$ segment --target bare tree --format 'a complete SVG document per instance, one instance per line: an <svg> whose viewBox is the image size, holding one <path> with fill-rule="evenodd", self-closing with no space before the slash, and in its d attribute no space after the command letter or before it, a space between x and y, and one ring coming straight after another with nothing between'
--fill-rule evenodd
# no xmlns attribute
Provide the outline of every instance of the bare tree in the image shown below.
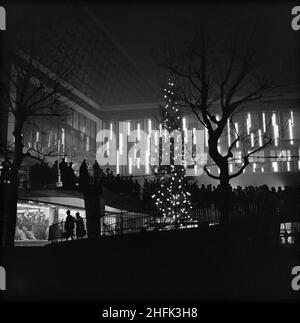
<svg viewBox="0 0 300 323"><path fill-rule="evenodd" d="M65 118L70 113L71 109L64 101L71 88L62 83L62 79L70 72L72 64L66 56L60 55L55 59L53 53L57 48L51 48L43 47L40 41L41 37L38 33L42 30L36 25L32 25L28 39L28 43L20 48L18 39L11 47L10 58L12 62L12 68L5 82L1 82L1 103L7 107L8 113L12 115L14 120L13 131L13 142L8 143L4 143L2 149L6 156L10 151L13 156L10 169L9 183L5 184L4 191L2 219L1 246L13 246L15 233L19 182L19 174L20 168L25 157L31 156L42 161L46 156L53 155L57 150L57 144L53 139L47 147L25 147L23 134L25 125L34 126L35 119L50 118L54 120ZM39 62L48 63L49 69Z"/></svg>
<svg viewBox="0 0 300 323"><path fill-rule="evenodd" d="M181 107L192 111L202 126L207 129L208 137L208 147L209 155L219 169L219 174L213 174L205 165L204 170L209 177L219 181L223 199L220 203L221 215L223 224L228 223L229 209L229 200L230 188L229 183L231 179L240 175L249 164L251 157L271 143L272 139L266 134L260 143L248 144L250 137L249 131L245 136L238 132L234 125L234 118L248 103L258 101L269 95L271 89L275 88L274 77L265 67L260 53L254 45L254 37L235 39L227 37L211 36L203 30L189 42L174 50L168 48L168 55L161 65L173 76L178 87L176 94L178 103ZM229 166L232 161L234 147L239 142L243 142L244 151L239 168L236 172L230 173ZM219 141L226 131L235 136L228 146L227 151L221 153L219 149Z"/></svg>

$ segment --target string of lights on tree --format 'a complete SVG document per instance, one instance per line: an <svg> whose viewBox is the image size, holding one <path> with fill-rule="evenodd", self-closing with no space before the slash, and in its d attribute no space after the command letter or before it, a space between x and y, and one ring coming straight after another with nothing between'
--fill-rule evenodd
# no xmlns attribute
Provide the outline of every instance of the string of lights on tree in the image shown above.
<svg viewBox="0 0 300 323"><path fill-rule="evenodd" d="M155 203L156 208L158 211L164 222L170 222L176 224L185 223L191 219L190 213L192 208L191 201L191 194L186 190L187 184L187 180L185 176L185 171L184 166L179 165L175 165L174 150L174 142L172 137L170 141L170 148L165 152L162 145L163 135L160 138L160 155L162 160L164 154L166 155L170 153L170 161L169 165L160 165L152 170L159 184L159 190L151 196ZM174 93L175 87L174 83L169 80L168 87L164 89L164 104L162 108L162 127L161 131L164 131L164 136L166 136L174 130L179 130L183 139L182 119ZM175 146L175 150L179 147Z"/></svg>

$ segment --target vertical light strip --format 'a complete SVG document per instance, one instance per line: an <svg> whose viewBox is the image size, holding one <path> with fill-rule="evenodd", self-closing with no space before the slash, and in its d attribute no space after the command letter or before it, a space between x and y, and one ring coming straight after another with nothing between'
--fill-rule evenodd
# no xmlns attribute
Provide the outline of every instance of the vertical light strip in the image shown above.
<svg viewBox="0 0 300 323"><path fill-rule="evenodd" d="M259 146L262 147L263 143L262 138L262 134L261 129L258 130L259 142Z"/></svg>
<svg viewBox="0 0 300 323"><path fill-rule="evenodd" d="M255 163L253 163L253 172L255 173L256 172L257 164Z"/></svg>
<svg viewBox="0 0 300 323"><path fill-rule="evenodd" d="M127 135L130 135L131 128L130 121L128 121L127 126Z"/></svg>
<svg viewBox="0 0 300 323"><path fill-rule="evenodd" d="M290 118L288 121L289 127L289 135L290 143L292 146L294 142L293 139L293 122Z"/></svg>
<svg viewBox="0 0 300 323"><path fill-rule="evenodd" d="M147 137L147 150L145 152L145 168L146 174L149 174L149 167L150 159L149 161L150 157L150 142L151 136L150 133ZM151 131L150 132L151 134Z"/></svg>
<svg viewBox="0 0 300 323"><path fill-rule="evenodd" d="M246 121L247 127L247 134L249 135L250 134L251 122L251 115L252 114L248 113Z"/></svg>
<svg viewBox="0 0 300 323"><path fill-rule="evenodd" d="M137 126L137 139L140 140L140 123L138 123Z"/></svg>
<svg viewBox="0 0 300 323"><path fill-rule="evenodd" d="M205 146L208 147L208 130L205 126Z"/></svg>
<svg viewBox="0 0 300 323"><path fill-rule="evenodd" d="M263 131L265 134L266 130L266 122L265 113L262 113L263 125Z"/></svg>
<svg viewBox="0 0 300 323"><path fill-rule="evenodd" d="M110 124L110 140L114 139L113 138L113 126L111 122Z"/></svg>
<svg viewBox="0 0 300 323"><path fill-rule="evenodd" d="M123 153L123 133L120 133L119 136L119 152L121 156Z"/></svg>
<svg viewBox="0 0 300 323"><path fill-rule="evenodd" d="M182 119L182 126L184 132L186 129L186 119L184 116Z"/></svg>
<svg viewBox="0 0 300 323"><path fill-rule="evenodd" d="M239 131L238 123L236 122L235 122L235 125L236 133L235 135L237 140L238 137ZM236 144L236 148L239 148L239 141L237 141Z"/></svg>
<svg viewBox="0 0 300 323"><path fill-rule="evenodd" d="M251 147L254 147L255 142L254 141L254 134L252 133L250 134L251 140Z"/></svg>
<svg viewBox="0 0 300 323"><path fill-rule="evenodd" d="M110 145L109 144L109 139L107 142L107 155L109 156Z"/></svg>
<svg viewBox="0 0 300 323"><path fill-rule="evenodd" d="M278 144L278 126L276 122L276 115L274 112L272 115L272 123L274 135L275 145L276 147Z"/></svg>
<svg viewBox="0 0 300 323"><path fill-rule="evenodd" d="M287 162L287 171L290 171L290 162Z"/></svg>
<svg viewBox="0 0 300 323"><path fill-rule="evenodd" d="M132 158L130 157L128 158L129 164L129 169L128 167L129 171L129 174L132 174Z"/></svg>
<svg viewBox="0 0 300 323"><path fill-rule="evenodd" d="M192 144L195 145L196 143L196 130L197 129L193 128L193 140Z"/></svg>
<svg viewBox="0 0 300 323"><path fill-rule="evenodd" d="M272 162L273 171L276 172L278 172L278 162Z"/></svg>
<svg viewBox="0 0 300 323"><path fill-rule="evenodd" d="M151 119L148 119L148 129L149 135L151 135L152 127L152 123Z"/></svg>
<svg viewBox="0 0 300 323"><path fill-rule="evenodd" d="M65 130L66 129L62 128L62 141L61 139L62 147L62 151L64 154L65 150Z"/></svg>
<svg viewBox="0 0 300 323"><path fill-rule="evenodd" d="M229 164L229 170L231 174L233 171L233 165L231 164Z"/></svg>
<svg viewBox="0 0 300 323"><path fill-rule="evenodd" d="M228 148L231 144L231 140L230 127L230 121L228 118L227 123L227 128L228 142Z"/></svg>
<svg viewBox="0 0 300 323"><path fill-rule="evenodd" d="M116 161L116 173L119 174L120 173L119 164L119 150L117 150Z"/></svg>

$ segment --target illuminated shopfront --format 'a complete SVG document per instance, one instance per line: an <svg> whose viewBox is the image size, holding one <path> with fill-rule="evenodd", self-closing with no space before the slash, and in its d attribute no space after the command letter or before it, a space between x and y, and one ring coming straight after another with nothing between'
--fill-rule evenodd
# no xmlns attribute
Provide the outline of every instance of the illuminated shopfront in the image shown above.
<svg viewBox="0 0 300 323"><path fill-rule="evenodd" d="M66 207L38 202L29 201L27 202L21 202L17 204L17 219L15 237L15 241L42 240L48 240L49 226L54 223L64 221L66 217L66 211L70 210L73 217L78 211L82 217L85 218L85 210L78 208Z"/></svg>

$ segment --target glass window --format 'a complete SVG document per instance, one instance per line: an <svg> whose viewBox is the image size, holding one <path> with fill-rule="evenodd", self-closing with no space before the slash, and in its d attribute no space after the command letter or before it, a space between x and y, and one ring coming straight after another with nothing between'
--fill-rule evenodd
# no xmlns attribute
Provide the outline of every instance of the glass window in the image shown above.
<svg viewBox="0 0 300 323"><path fill-rule="evenodd" d="M86 132L86 117L80 114L79 117L79 130L84 133Z"/></svg>
<svg viewBox="0 0 300 323"><path fill-rule="evenodd" d="M79 114L75 111L74 110L73 117L73 128L77 130L79 129L79 119L78 121L79 117Z"/></svg>
<svg viewBox="0 0 300 323"><path fill-rule="evenodd" d="M89 151L90 149L90 137L88 136L86 136L86 151Z"/></svg>
<svg viewBox="0 0 300 323"><path fill-rule="evenodd" d="M73 112L69 112L71 113L67 116L66 121L67 125L71 126L72 128L73 124L73 113L75 112L71 111Z"/></svg>
<svg viewBox="0 0 300 323"><path fill-rule="evenodd" d="M91 136L92 138L96 138L96 123L92 121L91 122Z"/></svg>
<svg viewBox="0 0 300 323"><path fill-rule="evenodd" d="M88 135L86 136L91 136L91 120L87 118L86 119L86 132L84 132Z"/></svg>

